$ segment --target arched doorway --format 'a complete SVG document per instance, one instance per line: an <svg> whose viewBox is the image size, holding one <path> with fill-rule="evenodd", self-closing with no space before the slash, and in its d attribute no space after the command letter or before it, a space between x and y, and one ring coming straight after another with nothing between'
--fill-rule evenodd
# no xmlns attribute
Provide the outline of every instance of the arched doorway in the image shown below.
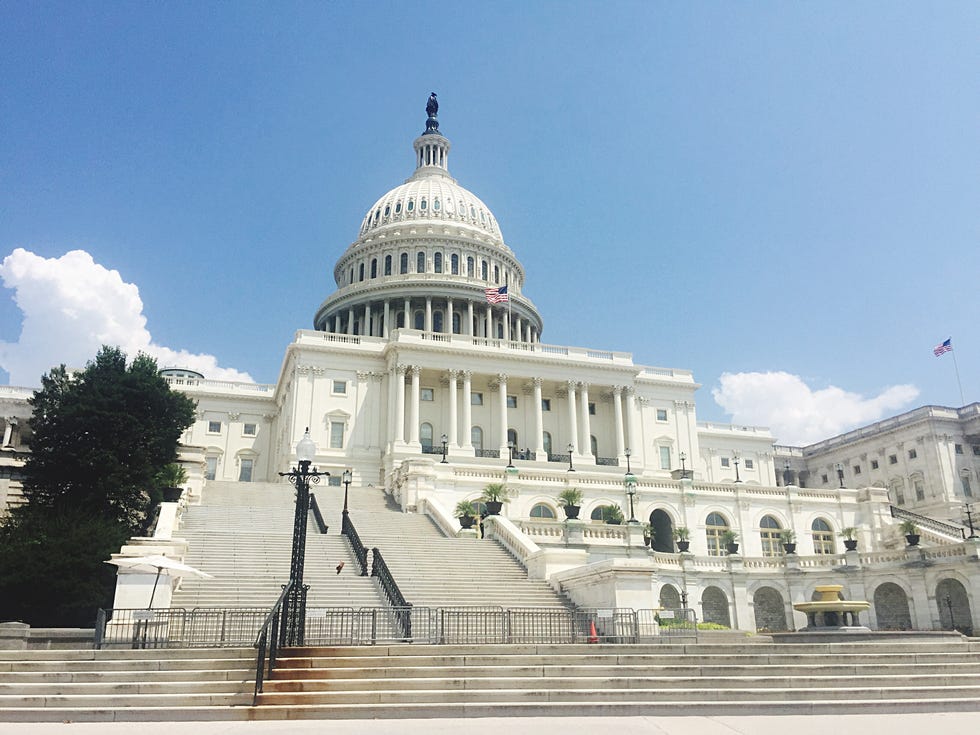
<svg viewBox="0 0 980 735"><path fill-rule="evenodd" d="M654 551L669 553L674 552L673 530L672 521L668 513L661 509L656 509L650 514L649 521L653 535L653 539L651 547Z"/></svg>
<svg viewBox="0 0 980 735"><path fill-rule="evenodd" d="M664 584L660 591L659 604L662 609L673 610L681 608L681 599L678 591L672 584Z"/></svg>
<svg viewBox="0 0 980 735"><path fill-rule="evenodd" d="M907 595L899 585L887 581L877 587L873 596L873 601L877 623L877 629L882 630L912 630L912 625Z"/></svg>
<svg viewBox="0 0 980 735"><path fill-rule="evenodd" d="M702 617L705 623L715 623L727 627L731 627L728 600L724 592L719 587L711 586L705 589L702 596Z"/></svg>
<svg viewBox="0 0 980 735"><path fill-rule="evenodd" d="M939 608L941 628L945 630L957 630L967 635L972 635L972 613L968 596L964 587L958 580L948 578L940 581L936 588L936 602Z"/></svg>
<svg viewBox="0 0 980 735"><path fill-rule="evenodd" d="M760 631L766 631L775 632L788 630L786 615L785 603L782 594L773 587L761 587L754 593L753 599L756 629Z"/></svg>

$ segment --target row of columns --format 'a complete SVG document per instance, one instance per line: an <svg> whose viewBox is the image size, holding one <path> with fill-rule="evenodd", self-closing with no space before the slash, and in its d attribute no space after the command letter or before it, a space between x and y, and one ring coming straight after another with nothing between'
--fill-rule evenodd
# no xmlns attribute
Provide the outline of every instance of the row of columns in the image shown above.
<svg viewBox="0 0 980 735"><path fill-rule="evenodd" d="M398 364L390 370L389 409L393 408L394 421L390 439L397 444L406 442L405 402L406 375L409 379L408 444L419 444L420 380L421 366ZM449 424L447 434L449 449L472 450L472 370L449 370L447 374ZM589 383L566 380L564 391L567 401L567 434L573 447L572 454L578 456L591 456L591 432ZM614 436L616 457L624 458L628 439L639 446L639 437L632 387L612 386L612 397L614 416ZM507 417L508 376L502 373L494 375L489 387L497 389L498 446L502 455L507 451L509 423ZM542 401L542 379L535 377L530 380L534 418L533 450L539 459L545 459L543 406ZM462 433L460 427L457 395L462 386ZM626 405L625 417L623 407L624 400Z"/></svg>
<svg viewBox="0 0 980 735"><path fill-rule="evenodd" d="M521 316L511 318L508 310L500 307L496 318L490 304L476 304L468 299L465 303L466 318L461 320L461 333L470 336L497 338L496 324L502 325L503 339L524 342L537 342L540 338L531 322L525 322ZM360 307L352 306L348 308L345 321L342 312L338 311L333 316L333 333L389 338L392 329L396 328L393 318L392 301L384 300L381 309L377 309L369 302ZM456 305L452 298L447 298L441 333L452 333ZM433 317L433 297L425 297L423 331L434 332ZM406 328L413 328L414 316L411 298L404 298L403 305ZM355 326L359 312L361 316L360 330L355 331ZM461 317L464 309L460 308Z"/></svg>

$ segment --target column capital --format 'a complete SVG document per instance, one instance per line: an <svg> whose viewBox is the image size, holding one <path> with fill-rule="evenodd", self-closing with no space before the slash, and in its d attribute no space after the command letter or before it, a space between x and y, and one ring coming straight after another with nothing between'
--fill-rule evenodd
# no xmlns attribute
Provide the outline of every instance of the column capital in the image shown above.
<svg viewBox="0 0 980 735"><path fill-rule="evenodd" d="M473 371L469 370L462 370L458 371L460 376L466 381L470 381L472 379Z"/></svg>
<svg viewBox="0 0 980 735"><path fill-rule="evenodd" d="M417 365L410 365L409 369L413 377L420 375L421 367Z"/></svg>
<svg viewBox="0 0 980 735"><path fill-rule="evenodd" d="M500 373L496 375L497 381L500 383L506 384L508 379L508 375L503 373Z"/></svg>
<svg viewBox="0 0 980 735"><path fill-rule="evenodd" d="M614 385L611 390L614 397L619 397L624 390L624 386Z"/></svg>
<svg viewBox="0 0 980 735"><path fill-rule="evenodd" d="M587 392L590 386L590 383L583 381L578 381L577 385L579 389Z"/></svg>
<svg viewBox="0 0 980 735"><path fill-rule="evenodd" d="M404 376L408 370L410 366L402 364L398 364L394 367L397 373Z"/></svg>
<svg viewBox="0 0 980 735"><path fill-rule="evenodd" d="M533 377L530 381L531 387L541 387L543 383L543 379L539 377Z"/></svg>
<svg viewBox="0 0 980 735"><path fill-rule="evenodd" d="M456 381L461 377L462 371L453 369L455 370L448 370L446 373L446 379Z"/></svg>

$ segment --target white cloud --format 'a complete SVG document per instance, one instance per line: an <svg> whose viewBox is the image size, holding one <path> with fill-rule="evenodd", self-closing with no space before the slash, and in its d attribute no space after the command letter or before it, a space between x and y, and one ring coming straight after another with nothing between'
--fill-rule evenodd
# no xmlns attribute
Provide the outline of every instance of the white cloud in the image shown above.
<svg viewBox="0 0 980 735"><path fill-rule="evenodd" d="M857 426L878 420L888 413L904 408L919 395L919 390L912 385L890 386L872 399L832 386L814 391L798 376L784 372L749 372L744 373L724 373L720 378L720 386L711 391L715 401L731 415L733 422L739 424L768 426L780 444L805 445L834 436Z"/></svg>
<svg viewBox="0 0 980 735"><path fill-rule="evenodd" d="M59 258L44 258L18 247L0 263L0 277L6 287L14 290L14 301L23 313L22 333L16 342L0 342L0 366L9 373L11 385L38 386L43 373L62 363L70 367L81 367L94 356L103 344L118 346L131 358L141 351L155 357L161 366L177 365L198 371L210 379L252 382L249 375L234 369L219 367L213 355L195 354L154 344L148 330L137 285L124 282L118 271L105 269L83 250L74 250Z"/></svg>

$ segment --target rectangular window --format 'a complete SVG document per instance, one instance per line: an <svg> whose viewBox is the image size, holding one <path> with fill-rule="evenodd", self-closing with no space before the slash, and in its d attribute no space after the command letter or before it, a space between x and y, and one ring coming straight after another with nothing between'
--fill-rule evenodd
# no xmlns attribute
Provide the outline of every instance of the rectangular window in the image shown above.
<svg viewBox="0 0 980 735"><path fill-rule="evenodd" d="M860 475L862 470L860 465L856 465L851 469L853 469L853 473L856 475Z"/></svg>
<svg viewBox="0 0 980 735"><path fill-rule="evenodd" d="M972 449L974 456L980 456L980 445L974 445L973 444Z"/></svg>
<svg viewBox="0 0 980 735"><path fill-rule="evenodd" d="M220 421L208 421L208 433L215 434L221 433L221 429L222 425Z"/></svg>
<svg viewBox="0 0 980 735"><path fill-rule="evenodd" d="M914 482L914 486L916 498L917 501L923 501L925 497L924 486L922 481L917 478Z"/></svg>
<svg viewBox="0 0 980 735"><path fill-rule="evenodd" d="M821 477L822 483L826 485L827 483L828 485L828 475L826 474L822 474Z"/></svg>
<svg viewBox="0 0 980 735"><path fill-rule="evenodd" d="M872 460L871 463L871 470L875 470L879 469L879 462L876 460Z"/></svg>
<svg viewBox="0 0 980 735"><path fill-rule="evenodd" d="M434 388L420 388L420 400L430 402L434 401Z"/></svg>
<svg viewBox="0 0 980 735"><path fill-rule="evenodd" d="M344 422L338 421L330 421L330 443L329 445L331 449L343 449L344 445L344 434L345 426Z"/></svg>
<svg viewBox="0 0 980 735"><path fill-rule="evenodd" d="M962 444L955 444L955 454L960 455L964 453Z"/></svg>
<svg viewBox="0 0 980 735"><path fill-rule="evenodd" d="M898 505L904 505L905 501L904 492L901 490L896 490L896 501Z"/></svg>
<svg viewBox="0 0 980 735"><path fill-rule="evenodd" d="M590 415L596 415L596 404L593 402L589 402L588 407L589 416Z"/></svg>
<svg viewBox="0 0 980 735"><path fill-rule="evenodd" d="M507 395L506 400L507 408L517 408L517 395Z"/></svg>
<svg viewBox="0 0 980 735"><path fill-rule="evenodd" d="M240 462L239 482L252 482L253 461L252 459L242 458Z"/></svg>
<svg viewBox="0 0 980 735"><path fill-rule="evenodd" d="M482 392L471 392L471 405L478 406L483 406L483 396Z"/></svg>
<svg viewBox="0 0 980 735"><path fill-rule="evenodd" d="M891 465L897 464L897 455L892 454L894 455L889 455L889 464L893 464Z"/></svg>
<svg viewBox="0 0 980 735"><path fill-rule="evenodd" d="M745 468L748 469L754 469L754 460L750 459L745 459Z"/></svg>
<svg viewBox="0 0 980 735"><path fill-rule="evenodd" d="M243 426L243 436L255 436L257 432L256 424L252 423L245 423Z"/></svg>
<svg viewBox="0 0 980 735"><path fill-rule="evenodd" d="M730 459L727 457L722 457L720 461L721 461L721 467L727 468L730 467Z"/></svg>
<svg viewBox="0 0 980 735"><path fill-rule="evenodd" d="M206 459L206 463L205 480L215 480L217 467L218 458L215 456L208 456Z"/></svg>
<svg viewBox="0 0 980 735"><path fill-rule="evenodd" d="M656 409L656 420L661 422L665 422L668 420L667 413L667 409Z"/></svg>
<svg viewBox="0 0 980 735"><path fill-rule="evenodd" d="M911 459L915 459L917 456L917 450L913 448L913 449L908 450L908 458Z"/></svg>
<svg viewBox="0 0 980 735"><path fill-rule="evenodd" d="M551 412L551 398L542 398L541 402L542 412Z"/></svg>
<svg viewBox="0 0 980 735"><path fill-rule="evenodd" d="M340 487L342 484L342 477L335 474L327 478L327 485L333 487Z"/></svg>
<svg viewBox="0 0 980 735"><path fill-rule="evenodd" d="M968 497L972 497L972 489L969 476L963 475L961 477L961 483L964 496Z"/></svg>
<svg viewBox="0 0 980 735"><path fill-rule="evenodd" d="M347 395L347 381L343 380L333 380L332 383L332 390L333 394L340 395Z"/></svg>
<svg viewBox="0 0 980 735"><path fill-rule="evenodd" d="M670 447L661 446L659 449L660 459L660 468L664 470L671 470L671 452Z"/></svg>

